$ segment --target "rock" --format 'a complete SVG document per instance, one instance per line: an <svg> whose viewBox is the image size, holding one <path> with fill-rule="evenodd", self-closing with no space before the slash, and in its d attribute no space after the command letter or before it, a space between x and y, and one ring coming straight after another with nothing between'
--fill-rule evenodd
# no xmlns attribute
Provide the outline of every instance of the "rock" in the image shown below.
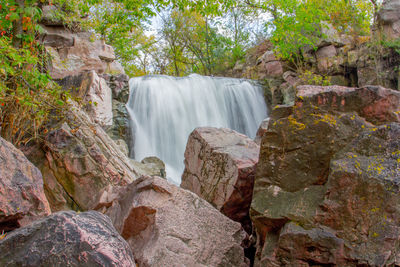
<svg viewBox="0 0 400 267"><path fill-rule="evenodd" d="M52 57L52 65L50 69L50 74L53 79L61 79L67 76L78 75L83 72L93 70L97 73L100 74L104 73L107 69L109 62L115 59L112 48L99 40L91 41L90 38L82 35L74 34L70 36L74 37L74 43L72 47L64 47L61 49L56 49L50 46L46 46L46 50Z"/></svg>
<svg viewBox="0 0 400 267"><path fill-rule="evenodd" d="M335 47L334 45L330 45L318 49L316 52L317 59L330 58L337 56L337 52Z"/></svg>
<svg viewBox="0 0 400 267"><path fill-rule="evenodd" d="M280 89L281 84L285 82L282 78L283 77L277 77L273 78L267 78L262 81L264 92L264 96L268 105L274 106L276 105L283 104L283 97L282 93ZM261 73L259 74L265 75L265 73Z"/></svg>
<svg viewBox="0 0 400 267"><path fill-rule="evenodd" d="M265 73L266 77L278 77L282 75L283 73L283 67L281 62L279 61L272 61L267 63L266 62L263 66L264 71L265 69Z"/></svg>
<svg viewBox="0 0 400 267"><path fill-rule="evenodd" d="M382 29L383 33L387 39L395 39L400 38L400 1L398 0L387 0L385 1L384 1L378 13L378 24Z"/></svg>
<svg viewBox="0 0 400 267"><path fill-rule="evenodd" d="M253 184L255 172L255 167L258 161L259 147L255 142L246 136L229 129L204 127L205 128L196 128L189 137L185 153L185 168L182 178L181 187L189 190L206 200L228 217L236 221L241 222L245 229L249 232L251 231L251 223L248 216L248 211L251 203Z"/></svg>
<svg viewBox="0 0 400 267"><path fill-rule="evenodd" d="M274 61L278 61L278 60L275 55L273 51L266 51L257 61L258 64L263 63L261 62L266 63Z"/></svg>
<svg viewBox="0 0 400 267"><path fill-rule="evenodd" d="M400 152L399 96L398 92L380 87L349 88L336 86L323 87L317 86L299 86L294 107L279 107L272 110L268 128L262 139L250 213L257 236L257 249L254 266L358 266L362 264L369 266L388 266L398 264L400 258L398 240L400 214L397 208L400 202L398 191L400 175L399 170Z"/></svg>
<svg viewBox="0 0 400 267"><path fill-rule="evenodd" d="M13 230L19 227L27 225L33 221L50 214L50 207L44 193L42 176L39 170L26 158L22 152L17 149L10 143L0 137L0 199L0 232Z"/></svg>
<svg viewBox="0 0 400 267"><path fill-rule="evenodd" d="M279 88L280 94L282 95L283 101L282 99L282 104L291 105L293 105L295 100L296 90L296 85L292 85L288 82L284 82L286 83L282 83Z"/></svg>
<svg viewBox="0 0 400 267"><path fill-rule="evenodd" d="M66 35L57 33L47 33L43 35L42 40L43 45L55 48L59 48L72 47L74 44L74 38L71 36Z"/></svg>
<svg viewBox="0 0 400 267"><path fill-rule="evenodd" d="M146 157L140 162L146 165L146 167L150 168L152 170L150 174L152 176L158 176L164 178L166 178L166 172L165 165L163 161L156 157Z"/></svg>
<svg viewBox="0 0 400 267"><path fill-rule="evenodd" d="M45 25L48 26L63 26L63 22L59 17L58 19L56 15L57 9L58 8L54 5L46 5L41 7L42 13L41 20L40 22Z"/></svg>
<svg viewBox="0 0 400 267"><path fill-rule="evenodd" d="M390 122L400 122L400 92L378 86L368 86L360 88L354 88L335 86L330 86L326 87L320 86L309 86L299 86L297 96L312 105L315 105L326 110L332 111L335 110L343 112L356 112L368 121L378 125ZM299 100L296 105L301 106L303 101Z"/></svg>
<svg viewBox="0 0 400 267"><path fill-rule="evenodd" d="M108 127L113 125L113 114L112 97L112 93L105 80L97 75L95 71L91 71L89 75L90 79L89 82L89 88L84 99L87 104L85 108L89 115L95 122L104 127Z"/></svg>
<svg viewBox="0 0 400 267"><path fill-rule="evenodd" d="M108 128L113 125L113 117L112 94L112 90L108 87L107 82L94 71L86 71L88 72L83 72L77 75L67 76L62 79L57 81L65 90L71 91L71 95L79 99L83 100L84 108L91 118L95 122L105 128Z"/></svg>
<svg viewBox="0 0 400 267"><path fill-rule="evenodd" d="M101 48L99 51L99 55L98 55L100 59L109 63L113 62L116 58L115 56L113 47L104 43L102 43Z"/></svg>
<svg viewBox="0 0 400 267"><path fill-rule="evenodd" d="M327 46L320 48L316 51L317 67L319 71L320 72L324 74L329 73L334 73L341 72L340 69L340 65L344 63L344 58L340 57L337 53L336 48L334 45L329 45L331 46Z"/></svg>
<svg viewBox="0 0 400 267"><path fill-rule="evenodd" d="M364 262L370 266L388 266L400 263L400 246L398 242L398 238L400 231L400 210L398 209L400 202L399 188L400 182L400 124L394 123L367 130L336 154L330 164L331 170L327 185L327 192L321 206L322 210L315 222L328 226L336 231L335 235L351 243L346 256L359 262Z"/></svg>
<svg viewBox="0 0 400 267"><path fill-rule="evenodd" d="M257 145L260 145L263 134L268 130L268 125L270 120L271 119L267 118L263 120L257 131L256 135L255 140L254 140Z"/></svg>
<svg viewBox="0 0 400 267"><path fill-rule="evenodd" d="M115 143L105 132L100 126L96 124L83 112L73 105L65 123L53 126L54 130L49 132L40 148L43 152L44 156L37 159L37 165L41 170L43 174L45 187L51 189L46 191L52 210L55 211L69 207L78 210L87 210L90 201L100 192L106 187L110 185L125 185L130 183L142 174L147 174L147 169L145 165L134 161L125 156ZM34 158L37 154L31 152L27 158Z"/></svg>
<svg viewBox="0 0 400 267"><path fill-rule="evenodd" d="M341 47L352 43L353 42L352 37L344 34L341 34L337 31L333 25L325 21L326 22L321 22L321 34L322 36L318 41L316 45L319 48L331 45L335 45L337 47Z"/></svg>
<svg viewBox="0 0 400 267"><path fill-rule="evenodd" d="M290 85L295 86L300 82L300 79L299 79L297 74L291 71L286 71L282 76L284 80L290 84Z"/></svg>
<svg viewBox="0 0 400 267"><path fill-rule="evenodd" d="M329 76L328 78L330 82L331 85L348 86L349 85L349 81L347 80L345 76L339 75L332 75L334 76Z"/></svg>
<svg viewBox="0 0 400 267"><path fill-rule="evenodd" d="M318 227L307 230L295 223L287 223L280 232L277 254L277 258L281 260L278 262L294 262L296 266L301 265L298 263L302 262L304 266L309 266L309 263L320 265L341 266L350 266L348 265L343 265L345 256L344 254L345 246L345 241L335 236L335 232L327 227Z"/></svg>
<svg viewBox="0 0 400 267"><path fill-rule="evenodd" d="M106 73L113 75L125 74L125 72L124 68L121 63L120 63L117 61L112 61L113 62L109 62L107 65Z"/></svg>
<svg viewBox="0 0 400 267"><path fill-rule="evenodd" d="M107 129L107 133L111 136L112 139L116 140L121 139L125 141L129 148L132 146L133 134L130 127L131 123L130 120L130 116L127 109L125 104L113 99L112 102L113 122L112 126Z"/></svg>
<svg viewBox="0 0 400 267"><path fill-rule="evenodd" d="M273 51L266 51L262 56L258 58L256 63L258 66L258 71L260 76L259 79L278 77L282 76L283 72L283 67L282 62L279 61L275 56Z"/></svg>
<svg viewBox="0 0 400 267"><path fill-rule="evenodd" d="M108 85L112 90L113 99L125 104L128 102L130 90L129 87L129 78L130 77L125 74L113 75L105 74L101 76L106 80L106 81Z"/></svg>
<svg viewBox="0 0 400 267"><path fill-rule="evenodd" d="M356 68L357 67L357 63L359 55L358 54L358 50L352 50L347 53L347 65L352 68Z"/></svg>
<svg viewBox="0 0 400 267"><path fill-rule="evenodd" d="M234 69L233 67L233 71L238 72L242 72L244 70L245 66L245 64L243 62L239 61L238 60L235 64Z"/></svg>
<svg viewBox="0 0 400 267"><path fill-rule="evenodd" d="M5 266L135 266L135 261L128 244L118 233L113 226L109 218L97 212L93 211L78 214L69 210L68 212L59 212L35 222L28 226L15 230L7 235L3 240L0 240L0 265Z"/></svg>
<svg viewBox="0 0 400 267"><path fill-rule="evenodd" d="M139 266L248 266L241 245L246 236L239 223L234 222L220 213L208 203L192 193L169 183L164 179L156 177L143 177L126 187L122 188L109 188L109 191L102 194L96 208L106 210L106 214L112 218L115 227L128 242L131 247Z"/></svg>
<svg viewBox="0 0 400 267"><path fill-rule="evenodd" d="M121 139L116 139L118 140L114 140L115 143L119 149L125 156L129 157L129 150L128 146L125 141Z"/></svg>

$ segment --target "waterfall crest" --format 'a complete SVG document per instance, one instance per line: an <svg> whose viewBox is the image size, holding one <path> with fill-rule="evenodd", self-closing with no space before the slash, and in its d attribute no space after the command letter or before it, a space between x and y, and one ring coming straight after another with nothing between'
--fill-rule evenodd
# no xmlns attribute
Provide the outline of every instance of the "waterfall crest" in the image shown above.
<svg viewBox="0 0 400 267"><path fill-rule="evenodd" d="M131 116L134 135L134 156L137 161L149 156L156 156L165 162L167 175L171 181L179 185L184 167L184 153L188 137L196 127L209 126L231 128L254 139L258 127L267 114L267 110L261 88L246 80L229 78L219 78L209 77L194 74L181 78L159 75L146 76L130 79L130 96L127 104L127 108Z"/></svg>

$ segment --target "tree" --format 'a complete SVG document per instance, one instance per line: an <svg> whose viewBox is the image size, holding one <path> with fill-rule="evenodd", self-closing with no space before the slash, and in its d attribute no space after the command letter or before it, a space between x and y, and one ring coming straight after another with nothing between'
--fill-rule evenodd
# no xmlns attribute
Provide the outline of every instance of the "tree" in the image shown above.
<svg viewBox="0 0 400 267"><path fill-rule="evenodd" d="M275 46L277 54L282 58L292 61L297 61L301 60L300 49L305 46L310 46L315 47L318 40L322 37L321 30L325 22L331 23L339 32L353 34L368 34L370 23L374 10L373 4L369 1L365 0L310 0L306 1L296 0L265 0L261 1L245 0L245 3L249 6L263 10L271 14L273 19L266 25L273 29L272 32L271 40Z"/></svg>

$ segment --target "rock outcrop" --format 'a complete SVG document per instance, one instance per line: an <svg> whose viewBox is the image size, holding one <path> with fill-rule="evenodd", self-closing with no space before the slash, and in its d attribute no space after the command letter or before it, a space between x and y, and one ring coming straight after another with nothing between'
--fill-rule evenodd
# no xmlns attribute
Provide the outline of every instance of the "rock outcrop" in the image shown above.
<svg viewBox="0 0 400 267"><path fill-rule="evenodd" d="M5 266L116 266L136 266L132 253L128 244L118 233L113 226L109 218L97 212L93 211L78 214L69 210L68 212L59 212L35 222L28 226L15 230L7 235L4 239L0 240L0 265Z"/></svg>
<svg viewBox="0 0 400 267"><path fill-rule="evenodd" d="M399 116L400 110L400 92L380 87L349 88L334 86L328 87L299 86L295 106L277 106L272 112L268 128L262 139L259 162L257 168L254 191L250 212L257 235L257 249L255 266L308 266L321 265L358 266L362 264L370 266L387 266L399 263L399 251L398 235L400 231L398 206L400 202L399 192L400 132Z"/></svg>
<svg viewBox="0 0 400 267"><path fill-rule="evenodd" d="M71 111L63 124L55 126L53 131L49 132L43 143L39 148L26 149L25 152L35 165L39 167L43 175L45 191L52 210L56 211L68 209L83 210L87 210L89 201L106 187L110 185L125 185L130 183L141 175L149 173L148 168L143 164L132 160L122 153L116 144L99 125L93 122L88 115L76 107L71 107Z"/></svg>
<svg viewBox="0 0 400 267"><path fill-rule="evenodd" d="M251 223L248 214L253 191L255 168L258 161L259 147L255 142L246 136L229 129L205 127L203 128L196 128L189 137L185 153L185 168L182 178L181 187L190 190L209 202L224 214L234 220L242 223L247 232L251 232Z"/></svg>
<svg viewBox="0 0 400 267"><path fill-rule="evenodd" d="M247 262L244 256L244 251L241 245L246 236L239 223L233 221L221 214L207 202L194 194L169 183L164 179L157 177L142 177L126 187L110 187L100 195L95 208L102 211L111 218L116 228L127 241L131 247L139 266L247 266Z"/></svg>
<svg viewBox="0 0 400 267"><path fill-rule="evenodd" d="M26 158L22 152L17 149L10 143L0 137L0 234L4 231L9 231L27 225L33 221L50 214L50 208L44 192L42 175L38 169Z"/></svg>
<svg viewBox="0 0 400 267"><path fill-rule="evenodd" d="M110 135L113 140L123 140L128 146L129 150L131 149L134 138L131 130L130 123L131 119L127 109L126 104L129 98L129 78L126 74L114 75L105 74L101 76L106 80L108 85L112 90L112 104L113 122L112 126L107 129L107 133Z"/></svg>
<svg viewBox="0 0 400 267"><path fill-rule="evenodd" d="M111 127L113 124L112 90L107 84L106 80L101 77L94 71L86 71L78 74L65 77L57 82L66 90L70 91L72 96L81 100L84 106L84 109L95 123L97 123L106 129Z"/></svg>
<svg viewBox="0 0 400 267"><path fill-rule="evenodd" d="M57 79L61 79L70 76L74 76L86 71L95 71L99 74L112 72L113 74L124 73L123 67L114 63L116 59L113 48L102 41L97 39L88 32L72 32L64 27L63 25L56 25L43 21L48 25L42 25L45 32L42 36L42 42L45 46L46 50L52 58L49 71L52 78Z"/></svg>

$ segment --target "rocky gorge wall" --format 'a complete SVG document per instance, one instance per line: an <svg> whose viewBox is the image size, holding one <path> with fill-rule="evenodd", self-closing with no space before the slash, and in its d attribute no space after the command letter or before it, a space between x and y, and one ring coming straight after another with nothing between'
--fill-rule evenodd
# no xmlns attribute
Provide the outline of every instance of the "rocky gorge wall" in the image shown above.
<svg viewBox="0 0 400 267"><path fill-rule="evenodd" d="M0 266L64 265L77 266L338 266L400 266L400 91L373 85L353 87L300 85L298 74L285 71L284 65L269 52L265 52L259 67L273 66L265 75L277 75L275 81L287 81L278 86L280 93L271 90L274 103L269 116L261 125L255 141L231 130L206 127L195 129L189 137L185 154L185 170L180 188L163 179L163 163L152 157L140 163L127 158L128 150L124 139L129 137L124 103L128 95L126 74L106 71L115 58L111 48L100 42L91 42L85 33L64 33L64 28L52 22L44 26L49 27L46 48L68 62L66 68L56 56L50 71L63 87L82 101L80 105L72 103L68 116L62 122L54 122L44 140L21 148L22 152L0 137ZM320 55L329 55L341 48L332 42L321 47ZM396 13L381 26L396 35ZM319 61L320 67L335 68L337 53L334 61ZM356 63L364 60L357 56Z"/></svg>

